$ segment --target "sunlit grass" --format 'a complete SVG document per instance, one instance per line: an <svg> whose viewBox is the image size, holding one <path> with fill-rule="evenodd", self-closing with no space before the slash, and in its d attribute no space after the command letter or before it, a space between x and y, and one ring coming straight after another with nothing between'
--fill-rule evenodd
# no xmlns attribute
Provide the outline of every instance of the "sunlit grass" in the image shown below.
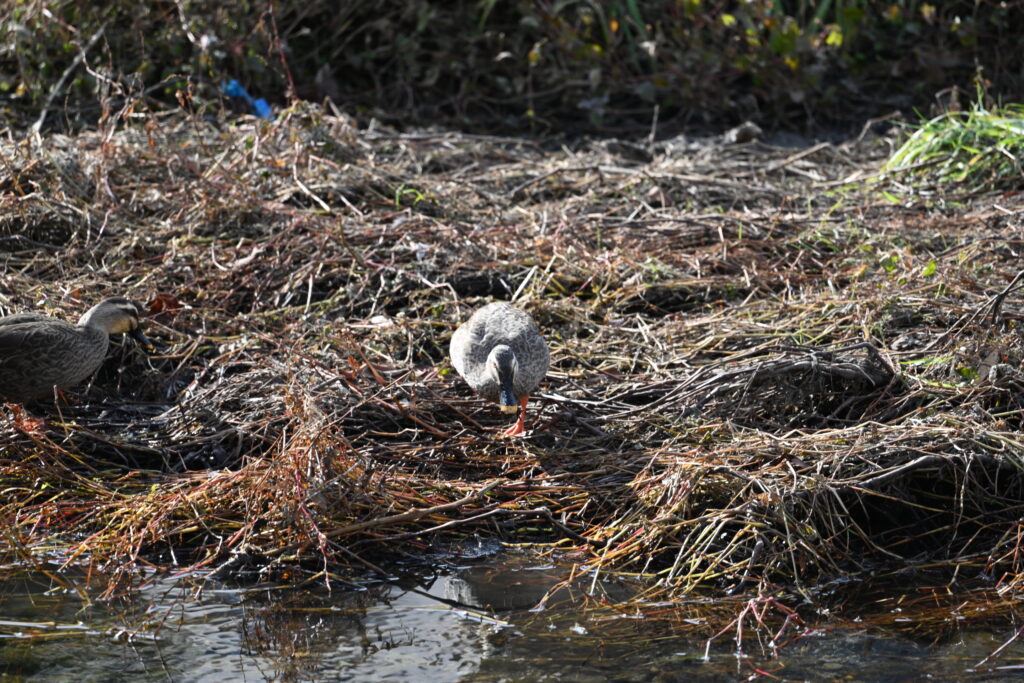
<svg viewBox="0 0 1024 683"><path fill-rule="evenodd" d="M1024 183L1020 159L1024 151L1024 105L1012 104L989 111L979 101L967 112L948 112L927 121L916 130L885 164L884 171L890 174L911 175L926 183L957 185L961 189L973 192L1004 190L1019 187Z"/></svg>

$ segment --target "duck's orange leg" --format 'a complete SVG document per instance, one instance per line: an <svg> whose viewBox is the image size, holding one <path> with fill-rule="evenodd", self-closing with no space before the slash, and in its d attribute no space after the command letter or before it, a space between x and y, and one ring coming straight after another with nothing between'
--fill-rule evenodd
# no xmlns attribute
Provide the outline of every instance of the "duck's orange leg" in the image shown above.
<svg viewBox="0 0 1024 683"><path fill-rule="evenodd" d="M511 427L502 433L502 437L510 437L520 435L525 432L525 425L526 407L529 396L523 396L519 401L520 407L519 416L516 423Z"/></svg>
<svg viewBox="0 0 1024 683"><path fill-rule="evenodd" d="M45 424L44 420L30 417L25 413L21 405L8 403L7 406L11 411L15 427L20 430L27 433L36 432Z"/></svg>

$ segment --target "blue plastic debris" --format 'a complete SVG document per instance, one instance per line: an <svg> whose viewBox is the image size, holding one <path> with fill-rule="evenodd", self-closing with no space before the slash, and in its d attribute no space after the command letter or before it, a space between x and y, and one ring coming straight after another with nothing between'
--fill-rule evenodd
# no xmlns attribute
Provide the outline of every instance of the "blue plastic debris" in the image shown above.
<svg viewBox="0 0 1024 683"><path fill-rule="evenodd" d="M240 83L236 79L232 79L227 83L222 86L222 92L229 97L236 97L245 100L251 108L254 115L262 119L273 120L273 114L269 103L263 98L254 99Z"/></svg>

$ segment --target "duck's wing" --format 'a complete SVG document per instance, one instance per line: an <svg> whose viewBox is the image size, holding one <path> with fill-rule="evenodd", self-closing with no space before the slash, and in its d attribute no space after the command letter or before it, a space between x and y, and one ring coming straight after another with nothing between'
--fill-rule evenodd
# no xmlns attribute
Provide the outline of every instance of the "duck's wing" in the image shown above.
<svg viewBox="0 0 1024 683"><path fill-rule="evenodd" d="M550 353L546 342L535 327L532 331L519 336L514 347L519 365L519 370L516 377L516 392L520 395L530 394L534 391L546 375L550 360Z"/></svg>
<svg viewBox="0 0 1024 683"><path fill-rule="evenodd" d="M80 381L82 360L68 349L67 330L61 330L59 325L42 324L46 319L23 319L20 324L0 324L0 394L8 400L22 401L43 396L52 391L53 386L61 386L67 383Z"/></svg>
<svg viewBox="0 0 1024 683"><path fill-rule="evenodd" d="M456 329L451 338L449 346L449 353L452 364L460 375L465 377L467 360L470 342L469 335L466 325L464 324Z"/></svg>
<svg viewBox="0 0 1024 683"><path fill-rule="evenodd" d="M25 323L35 323L50 322L54 319L44 315L35 313L21 313L14 314L0 318L0 329Z"/></svg>
<svg viewBox="0 0 1024 683"><path fill-rule="evenodd" d="M63 331L57 326L43 323L55 321L43 316L30 318L33 314L21 314L17 316L9 316L0 321L0 358L4 358L23 355L42 357L47 355L53 350L54 346L66 341L67 333ZM10 322L10 318L26 316L19 321Z"/></svg>
<svg viewBox="0 0 1024 683"><path fill-rule="evenodd" d="M478 312L457 329L453 335L450 344L450 353L453 364L461 375L468 380L481 372L492 347L500 341L494 332L491 316L481 316Z"/></svg>

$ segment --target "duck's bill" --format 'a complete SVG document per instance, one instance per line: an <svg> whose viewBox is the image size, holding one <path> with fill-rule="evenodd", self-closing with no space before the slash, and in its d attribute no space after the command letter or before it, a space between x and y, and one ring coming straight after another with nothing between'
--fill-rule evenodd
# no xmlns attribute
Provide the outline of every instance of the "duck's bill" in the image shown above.
<svg viewBox="0 0 1024 683"><path fill-rule="evenodd" d="M518 409L518 404L512 386L511 382L507 382L501 387L499 397L499 406L501 411L505 413L515 413Z"/></svg>
<svg viewBox="0 0 1024 683"><path fill-rule="evenodd" d="M143 332L140 327L137 327L130 332L130 334L133 338L148 351L154 351L155 347L154 345Z"/></svg>

